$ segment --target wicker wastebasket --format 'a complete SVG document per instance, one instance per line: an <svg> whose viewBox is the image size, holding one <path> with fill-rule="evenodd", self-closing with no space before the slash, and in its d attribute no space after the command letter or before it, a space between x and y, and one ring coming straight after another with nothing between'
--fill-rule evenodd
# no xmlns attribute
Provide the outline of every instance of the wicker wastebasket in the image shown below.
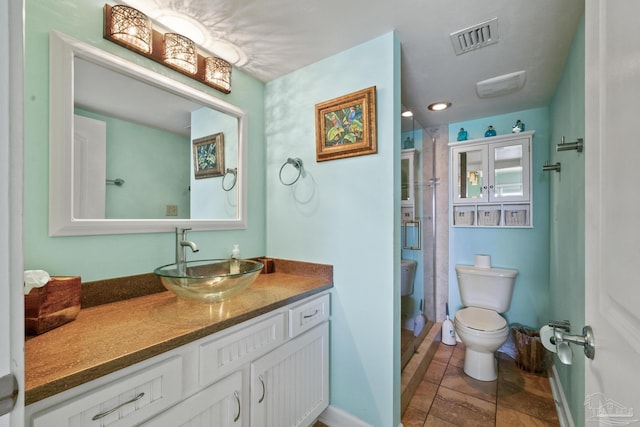
<svg viewBox="0 0 640 427"><path fill-rule="evenodd" d="M538 373L546 370L548 365L548 352L543 345L540 338L538 330L518 324L511 325L511 332L516 351L516 365L521 369L530 372Z"/></svg>

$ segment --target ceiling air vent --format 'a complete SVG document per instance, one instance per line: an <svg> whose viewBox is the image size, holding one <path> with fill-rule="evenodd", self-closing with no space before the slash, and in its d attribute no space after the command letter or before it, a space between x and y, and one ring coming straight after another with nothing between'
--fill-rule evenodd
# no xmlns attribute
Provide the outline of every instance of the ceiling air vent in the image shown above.
<svg viewBox="0 0 640 427"><path fill-rule="evenodd" d="M455 53L458 55L492 44L497 43L499 39L498 24L497 17L492 19L465 29L450 34L450 38L452 42Z"/></svg>

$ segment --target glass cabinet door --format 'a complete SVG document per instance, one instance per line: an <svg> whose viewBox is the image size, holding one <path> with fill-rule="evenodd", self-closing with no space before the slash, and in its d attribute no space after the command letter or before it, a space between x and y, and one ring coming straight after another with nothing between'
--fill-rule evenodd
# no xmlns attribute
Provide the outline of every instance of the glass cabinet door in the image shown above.
<svg viewBox="0 0 640 427"><path fill-rule="evenodd" d="M410 207L414 206L415 200L415 191L414 187L415 177L415 161L416 151L413 149L407 149L401 151L401 206L406 206Z"/></svg>
<svg viewBox="0 0 640 427"><path fill-rule="evenodd" d="M486 202L488 198L487 146L476 147L458 148L453 151L453 160L455 185L454 198L454 203L471 203Z"/></svg>
<svg viewBox="0 0 640 427"><path fill-rule="evenodd" d="M513 141L490 145L489 167L492 174L491 181L489 184L490 200L494 202L511 201L521 201L529 199L529 146L528 139Z"/></svg>
<svg viewBox="0 0 640 427"><path fill-rule="evenodd" d="M406 202L410 200L410 190L409 186L410 182L410 159L406 158L402 158L401 161L401 200Z"/></svg>

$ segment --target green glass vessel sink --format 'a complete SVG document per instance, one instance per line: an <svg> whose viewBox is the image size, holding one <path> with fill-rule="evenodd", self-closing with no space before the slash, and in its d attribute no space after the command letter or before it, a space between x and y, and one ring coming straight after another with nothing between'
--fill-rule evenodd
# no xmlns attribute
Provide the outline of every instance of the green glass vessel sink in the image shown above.
<svg viewBox="0 0 640 427"><path fill-rule="evenodd" d="M232 261L228 259L213 259L207 260L188 261L179 266L175 263L156 268L154 272L160 279L164 287L175 294L180 298L199 301L207 303L216 303L232 296L245 289L255 281L263 268L263 264L257 261L241 259Z"/></svg>

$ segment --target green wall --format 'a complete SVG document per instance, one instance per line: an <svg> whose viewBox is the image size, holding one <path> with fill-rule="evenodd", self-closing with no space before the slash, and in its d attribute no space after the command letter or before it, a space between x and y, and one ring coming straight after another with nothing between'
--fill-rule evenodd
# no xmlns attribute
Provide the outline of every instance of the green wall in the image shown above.
<svg viewBox="0 0 640 427"><path fill-rule="evenodd" d="M474 254L491 254L493 267L512 268L519 270L510 309L505 315L509 323L517 322L536 328L548 321L549 306L549 184L551 177L549 172L542 172L542 167L548 158L550 142L549 127L549 108L538 108L468 121L449 124L449 141L456 141L458 131L462 127L469 132L469 139L482 138L488 125L493 125L499 135L510 134L512 127L519 118L525 123L527 131L535 130L532 145L532 181L531 189L533 197L533 228L510 228L450 227L449 266L449 302L452 313L462 307L455 270L455 264L474 264Z"/></svg>
<svg viewBox="0 0 640 427"><path fill-rule="evenodd" d="M332 291L330 378L331 405L345 411L374 426L397 426L399 422L399 329L400 309L399 284L400 144L400 65L399 44L392 32L275 80L267 84L266 134L267 148L267 231L268 253L274 256L334 265L334 287ZM377 154L320 162L315 161L315 104L375 85L377 92ZM289 156L303 159L306 175L292 187L283 186L278 177L280 168Z"/></svg>
<svg viewBox="0 0 640 427"><path fill-rule="evenodd" d="M241 244L243 257L265 255L265 196L264 99L264 84L237 69L233 70L231 94L226 95L129 51L102 38L102 19L104 1L90 0L63 2L52 0L26 0L25 102L24 259L24 269L43 269L54 275L80 275L86 281L150 272L158 266L172 262L175 258L174 233L161 233L68 237L48 237L48 214L49 182L48 175L49 151L49 31L56 30L122 57L236 105L248 113L248 143L249 162L247 166L248 180L248 228L244 230L193 232L190 237L200 246L200 258L228 257L234 243Z"/></svg>
<svg viewBox="0 0 640 427"><path fill-rule="evenodd" d="M575 151L557 152L553 149L563 135L568 143L585 136L585 25L583 16L567 58L562 75L550 108L552 146L549 153L551 163L560 162L562 167L561 174L553 173L551 177L550 280L550 302L551 308L550 319L559 320L570 319L573 334L578 334L585 323L584 261L585 223L585 171L584 154ZM574 349L573 366L564 365L555 358L555 364L576 426L584 425L585 373L585 360L579 349Z"/></svg>

